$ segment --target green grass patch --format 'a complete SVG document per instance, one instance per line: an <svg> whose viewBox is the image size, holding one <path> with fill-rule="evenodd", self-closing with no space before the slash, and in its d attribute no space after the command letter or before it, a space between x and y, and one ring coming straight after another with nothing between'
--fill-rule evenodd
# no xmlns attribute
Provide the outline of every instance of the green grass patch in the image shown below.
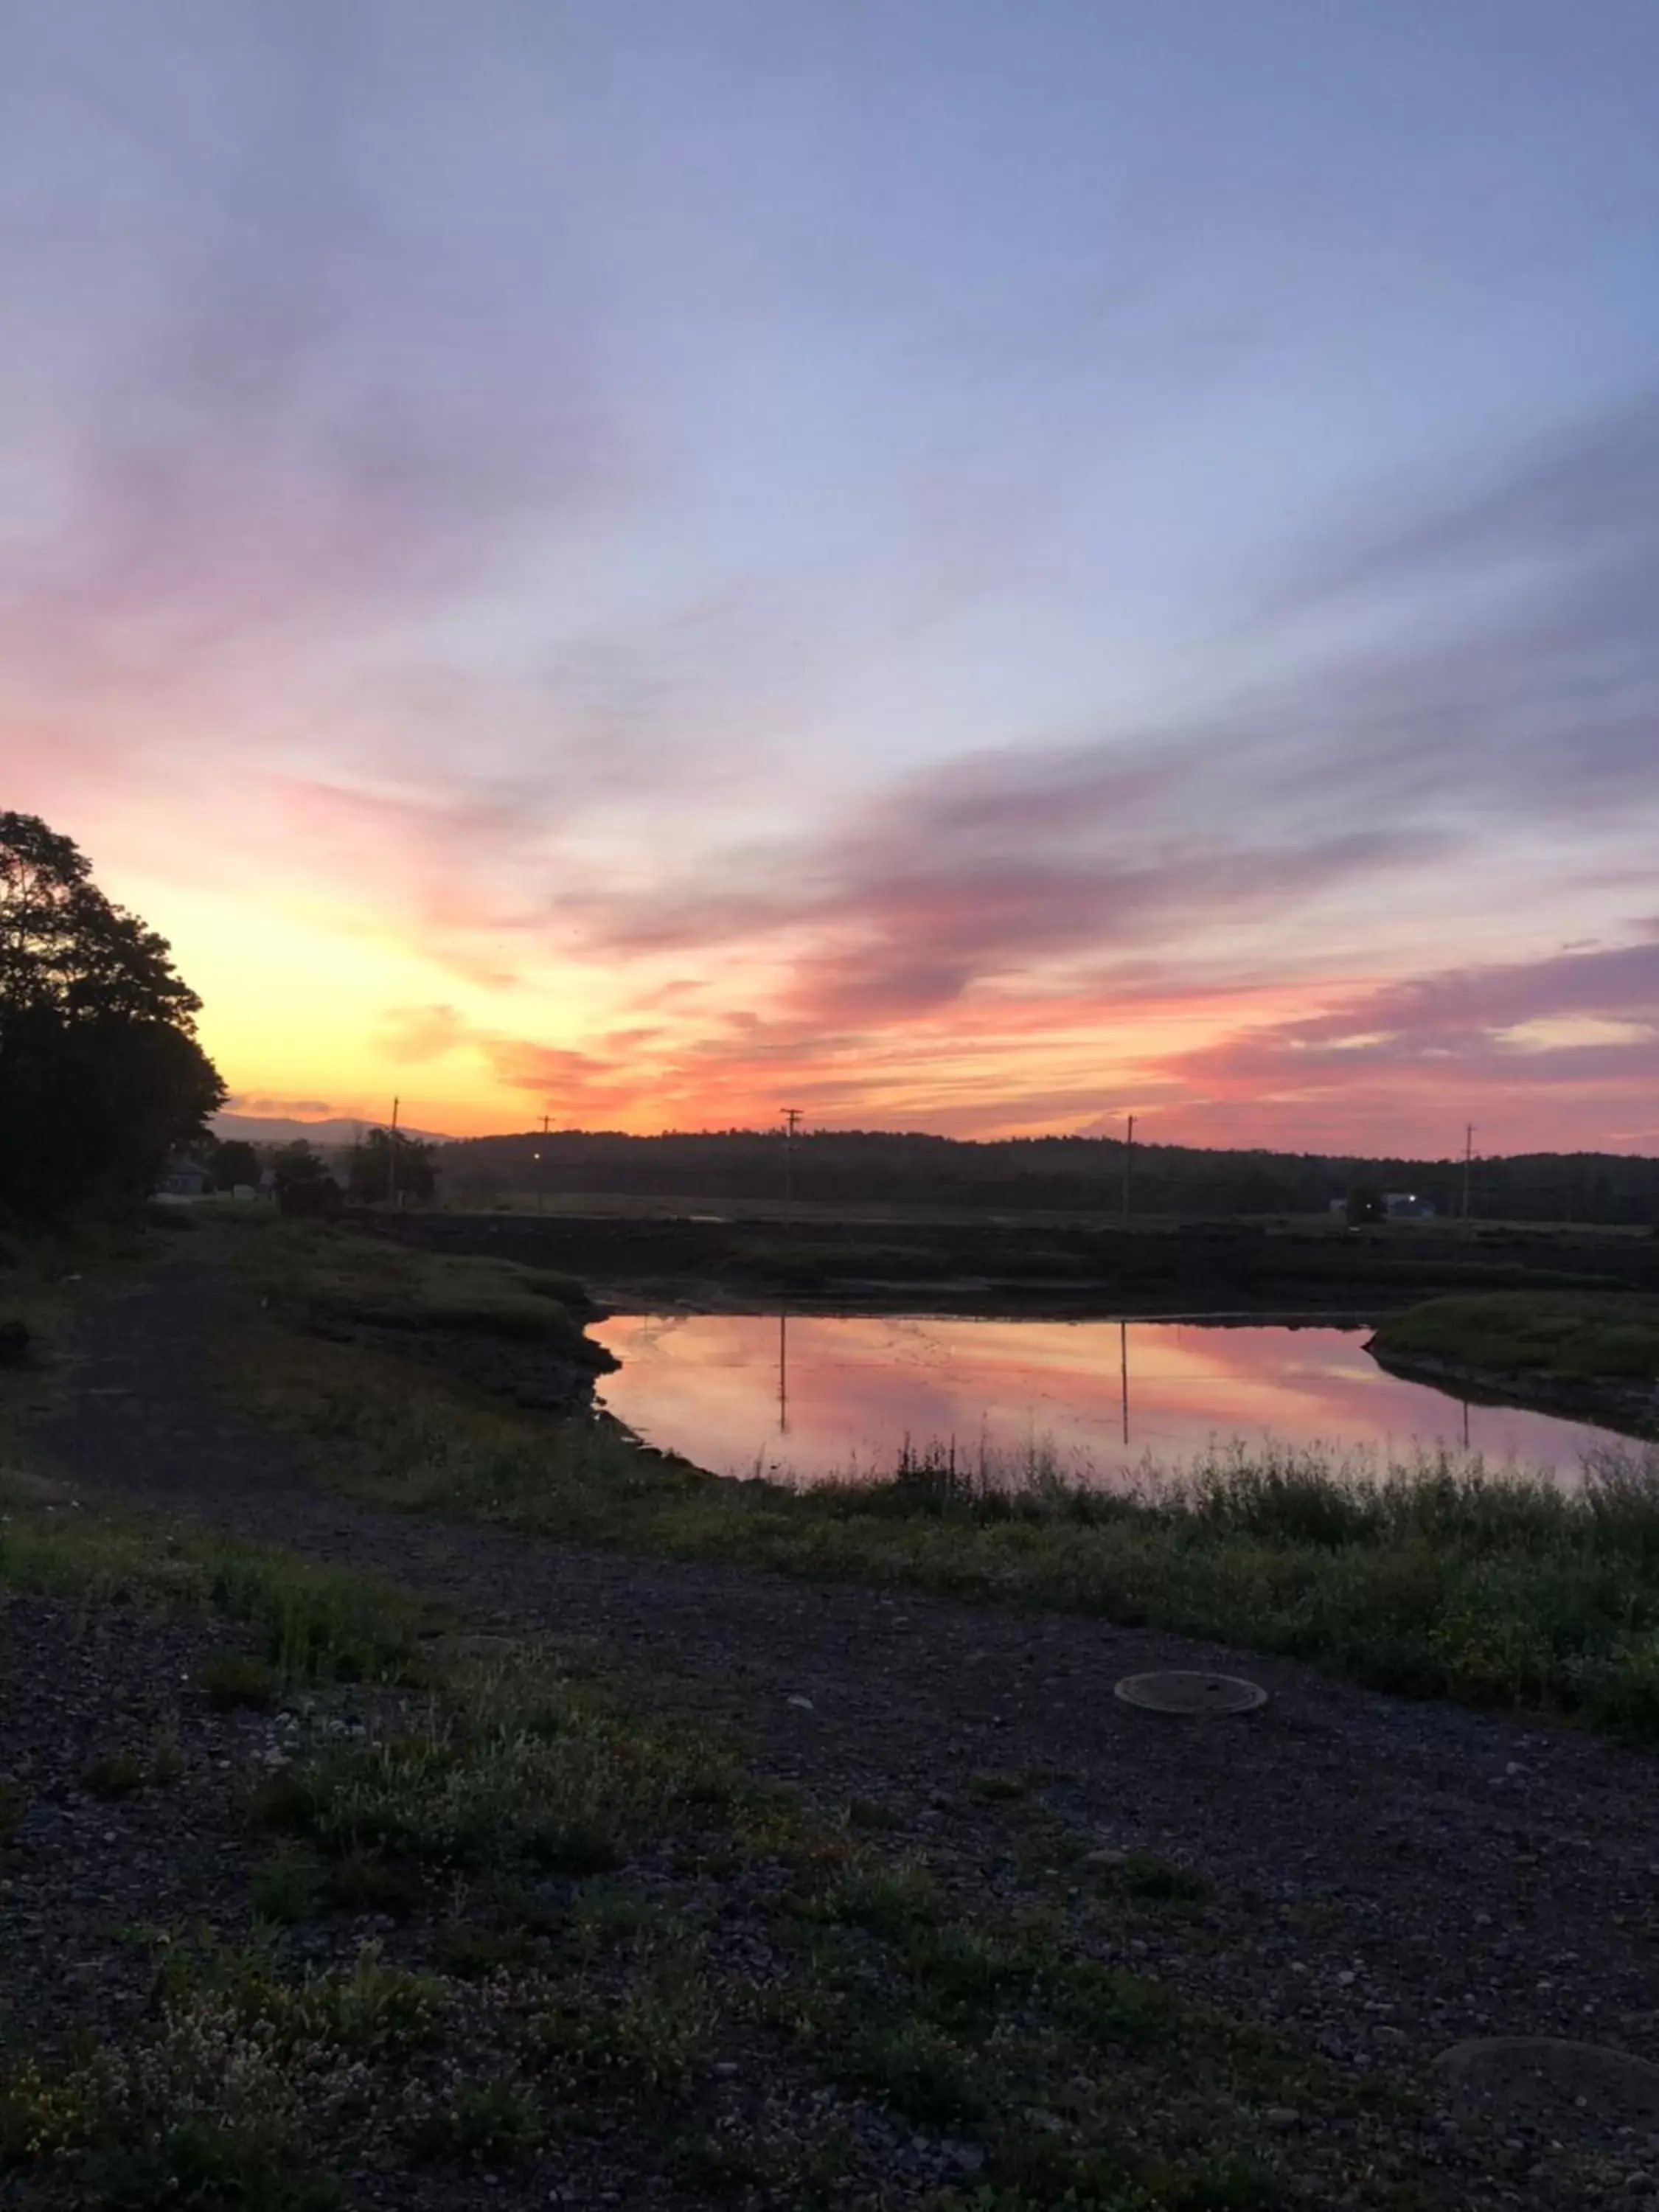
<svg viewBox="0 0 1659 2212"><path fill-rule="evenodd" d="M82 1771L81 1786L97 1799L113 1802L129 1796L143 1787L147 1778L145 1765L134 1753L125 1751L105 1754L89 1763Z"/></svg>
<svg viewBox="0 0 1659 2212"><path fill-rule="evenodd" d="M216 1616L249 1627L258 1638L264 1662L236 1660L238 1669L258 1668L267 1703L274 1681L413 1681L424 1671L422 1631L430 1622L430 1610L379 1578L311 1565L286 1552L217 1538L190 1528L159 1532L153 1526L93 1515L49 1487L0 1476L0 1587L91 1604L129 1604L164 1614Z"/></svg>
<svg viewBox="0 0 1659 2212"><path fill-rule="evenodd" d="M1376 1332L1375 1348L1382 1356L1431 1356L1458 1363L1503 1381L1535 1373L1564 1381L1659 1381L1659 1299L1636 1296L1516 1292L1443 1297L1426 1302L1386 1319Z"/></svg>
<svg viewBox="0 0 1659 2212"><path fill-rule="evenodd" d="M240 1255L286 1317L304 1328L331 1334L358 1326L409 1332L442 1331L489 1335L549 1346L599 1370L610 1364L609 1356L584 1335L582 1322L592 1310L580 1284L568 1275L485 1256L431 1253L393 1241L315 1223L276 1222L240 1248Z"/></svg>
<svg viewBox="0 0 1659 2212"><path fill-rule="evenodd" d="M337 1865L356 1860L437 1872L510 1873L519 1869L581 1876L615 1869L638 1844L678 1825L693 1826L727 1803L735 1784L730 1770L699 1742L608 1714L547 1671L528 1663L508 1669L457 1668L442 1683L416 1728L335 1752L310 1765L271 1776L255 1795L254 1816L268 1826L305 1840Z"/></svg>
<svg viewBox="0 0 1659 2212"><path fill-rule="evenodd" d="M456 2088L446 2104L417 2126L414 2133L415 2145L423 2156L497 2168L519 2163L534 2155L547 2131L542 2101L532 2089L503 2080L465 2081Z"/></svg>
<svg viewBox="0 0 1659 2212"><path fill-rule="evenodd" d="M213 1655L198 1668L194 1683L216 1712L239 1709L267 1710L275 1703L278 1688L277 1678L269 1664L250 1655L228 1652Z"/></svg>

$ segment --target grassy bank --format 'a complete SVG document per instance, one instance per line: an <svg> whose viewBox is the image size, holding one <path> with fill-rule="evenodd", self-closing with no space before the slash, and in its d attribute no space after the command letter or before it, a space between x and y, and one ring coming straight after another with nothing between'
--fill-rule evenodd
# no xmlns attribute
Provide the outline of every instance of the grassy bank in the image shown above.
<svg viewBox="0 0 1659 2212"><path fill-rule="evenodd" d="M1089 1861L1090 1838L1047 1810L1030 1780L970 1777L938 1864L898 1831L908 1808L863 1801L817 1814L682 1727L665 1730L535 1648L444 1635L393 1589L263 1550L90 1518L37 1485L0 1491L0 1608L24 1607L35 1647L57 1637L77 1655L58 1714L105 1749L80 1775L95 1841L113 1865L134 1850L209 1850L217 1890L173 1923L88 1924L88 1864L29 1844L35 1794L62 1731L25 1743L17 1699L0 1717L0 1874L26 1912L0 2068L0 2192L40 2206L324 2212L356 2202L763 2203L1027 2212L1065 2201L1113 2212L1258 2212L1309 2200L1404 2212L1440 2201L1438 2138L1421 2131L1408 2080L1353 2072L1121 1963L1146 1934L1222 1943L1201 1876L1142 1856ZM149 1637L167 1697L167 1759L136 1758L123 1740ZM118 1626L121 1680L100 1677L99 1653ZM72 1778L47 1790L48 1806L78 1802ZM62 1944L84 1959L65 1993ZM178 1635L198 1657L179 1686ZM31 2007L55 2027L33 2040ZM988 1885L976 1850L1005 1871Z"/></svg>
<svg viewBox="0 0 1659 2212"><path fill-rule="evenodd" d="M1659 1382L1659 1300L1640 1297L1497 1292L1431 1300L1387 1318L1377 1329L1373 1347L1383 1357L1443 1359L1504 1383L1537 1376L1564 1382Z"/></svg>
<svg viewBox="0 0 1659 2212"><path fill-rule="evenodd" d="M1040 1465L1010 1470L965 1465L945 1452L916 1456L887 1480L795 1492L767 1483L721 1481L641 1449L609 1422L540 1420L360 1347L305 1340L265 1316L240 1323L227 1341L227 1376L242 1404L300 1438L328 1478L379 1502L513 1524L567 1540L881 1584L908 1584L952 1596L1071 1611L1309 1660L1334 1674L1386 1690L1565 1717L1638 1741L1659 1743L1659 1468L1639 1448L1601 1457L1579 1488L1443 1461L1381 1471L1303 1454L1224 1458L1184 1480L1126 1497L1080 1487Z"/></svg>
<svg viewBox="0 0 1659 2212"><path fill-rule="evenodd" d="M325 1333L357 1326L411 1332L458 1332L547 1346L566 1352L581 1346L581 1322L592 1310L581 1284L568 1275L491 1258L419 1251L369 1237L343 1234L314 1224L287 1222L261 1212L233 1225L263 1291L296 1327Z"/></svg>

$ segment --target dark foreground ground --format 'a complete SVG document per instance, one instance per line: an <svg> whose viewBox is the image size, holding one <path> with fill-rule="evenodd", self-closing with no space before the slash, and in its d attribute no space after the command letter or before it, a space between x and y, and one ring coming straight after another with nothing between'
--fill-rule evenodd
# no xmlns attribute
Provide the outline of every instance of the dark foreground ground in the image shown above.
<svg viewBox="0 0 1659 2212"><path fill-rule="evenodd" d="M180 1517L380 1575L459 1608L473 1624L618 1676L637 1704L733 1735L751 1765L835 1821L860 1807L893 1850L913 1850L951 1893L1013 1915L1036 1909L1076 1918L1127 1852L1169 1871L1133 1908L1090 1923L1093 1957L1264 2028L1354 2091L1369 2118L1289 2104L1261 2107L1258 2124L1286 2147L1282 2193L1247 2202L1379 2206L1640 2204L1659 2198L1659 2124L1571 2108L1461 2124L1441 2100L1431 2061L1462 2037L1511 2033L1589 2037L1659 2057L1659 1790L1653 1760L1566 1733L1534 1730L1332 1684L1297 1668L1087 1623L552 1545L509 1532L382 1512L331 1495L303 1477L286 1445L234 1417L216 1397L204 1350L227 1285L213 1261L190 1255L88 1315L56 1403L39 1418L30 1450L80 1497ZM116 1636L100 1659L61 1618L19 1613L12 1601L3 1755L45 1776L44 1814L18 1838L7 1891L15 2004L61 2032L67 1991L112 1971L85 1933L87 1896L206 1909L238 1849L210 1810L109 1812L76 1798L68 1744L87 1735L113 1671L132 1696L157 1702L189 1655ZM982 2160L969 2121L896 2125L878 2100L846 2162L852 2202L1039 2203L1040 2196L974 2197ZM373 2203L703 2203L689 2184L588 2146L579 2160L359 2192ZM1152 1667L1216 1667L1249 1673L1273 1693L1264 1714L1234 1723L1163 1723L1114 1700L1117 1679ZM202 1723L192 1759L263 1756L269 1733L224 1744ZM750 2057L714 2084L729 2101L764 2100ZM783 2204L807 2195L728 2180L711 2193ZM1029 2116L1037 2134L1065 2133L1064 2112Z"/></svg>

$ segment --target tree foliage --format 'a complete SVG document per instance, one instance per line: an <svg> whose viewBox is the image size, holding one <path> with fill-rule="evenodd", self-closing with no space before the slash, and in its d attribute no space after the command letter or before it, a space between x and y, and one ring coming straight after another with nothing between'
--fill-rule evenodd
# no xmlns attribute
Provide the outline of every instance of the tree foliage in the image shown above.
<svg viewBox="0 0 1659 2212"><path fill-rule="evenodd" d="M261 1173L258 1156L252 1142L239 1138L217 1140L212 1149L210 1162L216 1188L223 1192L258 1185Z"/></svg>
<svg viewBox="0 0 1659 2212"><path fill-rule="evenodd" d="M199 1001L175 970L166 940L105 897L77 846L33 816L0 811L0 1208L19 1215L47 1214L144 1197L174 1148L201 1137L208 1116L224 1101L225 1085L194 1035Z"/></svg>
<svg viewBox="0 0 1659 2212"><path fill-rule="evenodd" d="M279 1194L307 1184L321 1182L329 1174L328 1165L322 1155L303 1139L296 1139L273 1150L270 1158Z"/></svg>
<svg viewBox="0 0 1659 2212"><path fill-rule="evenodd" d="M435 1196L435 1170L430 1146L401 1133L374 1127L352 1150L349 1164L349 1192L354 1200L368 1203L393 1200L428 1203Z"/></svg>

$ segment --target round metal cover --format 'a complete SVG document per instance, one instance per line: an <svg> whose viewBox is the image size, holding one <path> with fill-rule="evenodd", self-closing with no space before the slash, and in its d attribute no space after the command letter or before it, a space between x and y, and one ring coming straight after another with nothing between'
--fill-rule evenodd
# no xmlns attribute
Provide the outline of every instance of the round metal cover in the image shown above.
<svg viewBox="0 0 1659 2212"><path fill-rule="evenodd" d="M1243 1713L1258 1709L1267 1702L1267 1691L1244 1679L1193 1670L1146 1673L1125 1678L1116 1684L1115 1695L1121 1701L1146 1710L1181 1716Z"/></svg>
<svg viewBox="0 0 1659 2212"><path fill-rule="evenodd" d="M1549 2114L1554 2125L1572 2119L1601 2126L1651 2126L1659 2122L1659 2066L1613 2048L1546 2036L1469 2039L1454 2045L1439 2057L1437 2068L1466 2106L1504 2118Z"/></svg>

